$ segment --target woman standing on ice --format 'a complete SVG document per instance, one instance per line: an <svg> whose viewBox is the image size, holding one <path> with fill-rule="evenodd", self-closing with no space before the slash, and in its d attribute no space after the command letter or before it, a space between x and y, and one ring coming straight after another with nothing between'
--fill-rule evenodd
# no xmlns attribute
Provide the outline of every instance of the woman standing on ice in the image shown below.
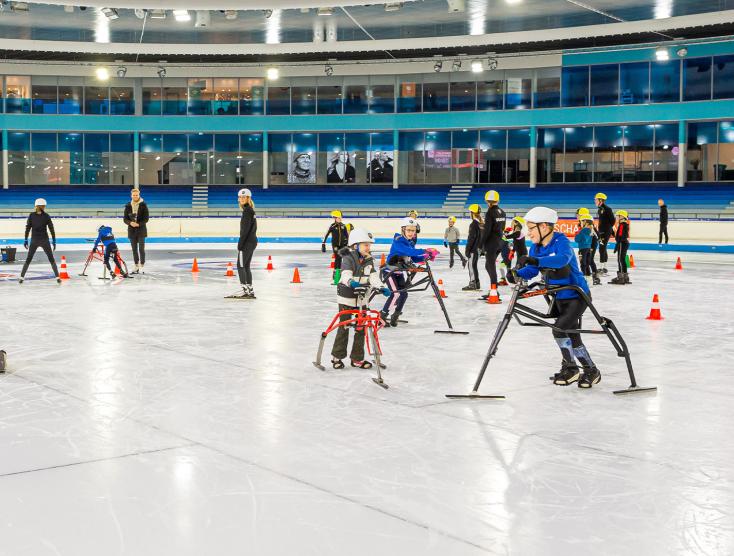
<svg viewBox="0 0 734 556"><path fill-rule="evenodd" d="M135 269L132 273L135 274L144 273L145 255L145 239L147 236L147 223L149 220L149 212L145 201L141 198L139 189L135 188L131 190L131 201L125 206L124 213L124 221L128 228L128 237L132 247Z"/></svg>
<svg viewBox="0 0 734 556"><path fill-rule="evenodd" d="M240 283L243 288L243 293L234 297L245 299L255 299L254 289L252 283L252 275L250 267L253 254L258 242L257 239L257 223L251 191L243 187L238 193L238 201L242 214L240 224L240 236L238 244L238 250L237 267Z"/></svg>
<svg viewBox="0 0 734 556"><path fill-rule="evenodd" d="M62 283L53 254L56 248L56 239L54 227L50 216L45 212L46 204L46 199L40 198L35 200L35 208L34 212L30 214L27 220L25 232L24 246L28 251L27 257L22 269L19 281L21 285L24 281L24 277L33 258L38 248L41 248L45 253L48 259L58 283ZM29 233L31 233L30 247L29 248L28 239ZM49 236L48 231L51 235L52 245L49 240Z"/></svg>

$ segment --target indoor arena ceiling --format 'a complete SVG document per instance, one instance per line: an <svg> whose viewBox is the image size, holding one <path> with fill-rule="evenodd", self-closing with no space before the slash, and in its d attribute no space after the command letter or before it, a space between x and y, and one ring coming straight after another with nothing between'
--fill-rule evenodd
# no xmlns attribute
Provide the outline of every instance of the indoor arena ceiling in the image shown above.
<svg viewBox="0 0 734 556"><path fill-rule="evenodd" d="M127 0L122 7L97 0L69 5L0 0L0 47L5 58L65 59L103 54L135 56L141 61L167 55L167 59L193 57L225 60L236 56L245 61L280 56L314 58L327 55L347 59L379 55L396 56L492 52L517 52L530 49L545 50L728 35L734 33L734 0L414 0L382 4L358 5L351 0L332 7L316 7L312 0L275 0L247 2L248 8L271 6L267 9L234 9L245 4L240 0L211 0L203 5L195 0Z"/></svg>

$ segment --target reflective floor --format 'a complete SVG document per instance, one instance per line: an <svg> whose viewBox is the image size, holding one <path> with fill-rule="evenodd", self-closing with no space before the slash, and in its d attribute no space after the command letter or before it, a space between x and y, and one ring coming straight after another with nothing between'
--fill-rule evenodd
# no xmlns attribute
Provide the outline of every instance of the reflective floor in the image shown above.
<svg viewBox="0 0 734 556"><path fill-rule="evenodd" d="M232 251L163 247L150 253L146 276L127 281L99 281L100 263L94 263L88 278L78 277L82 252L68 252L71 280L59 286L47 279L48 267L38 256L24 285L17 284L18 264L0 266L3 307L2 348L8 352L9 371L0 377L0 555L378 555L444 555L503 554L536 555L725 555L734 553L734 393L733 256L685 255L683 271L673 271L675 255L638 254L629 287L605 285L592 290L599 310L616 322L629 344L640 385L658 385L657 395L614 396L611 391L628 386L626 369L603 336L586 342L604 377L591 391L553 386L547 377L558 369L559 354L548 330L510 326L480 390L486 394L506 394L506 401L450 401L443 394L469 392L504 306L490 306L459 290L467 281L466 271L439 258L435 270L446 286L446 304L455 328L471 332L465 337L433 334L446 325L436 301L426 292L409 298L403 325L382 332L387 391L372 383L373 372L353 369L319 371L312 365L321 332L337 309L326 254L262 246L255 254L256 301L224 300L238 285L223 275ZM646 321L653 293L659 293L664 321ZM275 272L264 271L267 254L273 254ZM188 270L195 255L202 270L196 276ZM289 283L297 265L304 284Z"/></svg>

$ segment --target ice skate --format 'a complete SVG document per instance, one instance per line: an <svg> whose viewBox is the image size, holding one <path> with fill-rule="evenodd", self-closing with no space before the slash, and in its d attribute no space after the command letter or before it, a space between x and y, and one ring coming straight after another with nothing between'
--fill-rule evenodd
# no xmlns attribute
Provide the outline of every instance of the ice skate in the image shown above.
<svg viewBox="0 0 734 556"><path fill-rule="evenodd" d="M359 361L351 360L351 366L356 368L365 369L371 369L373 366L371 362L367 361Z"/></svg>
<svg viewBox="0 0 734 556"><path fill-rule="evenodd" d="M554 384L566 386L571 384L579 380L580 371L577 365L570 365L564 362L560 371L551 378Z"/></svg>
<svg viewBox="0 0 734 556"><path fill-rule="evenodd" d="M619 272L618 272L616 277L611 280L608 282L609 284L620 285L624 285L624 280L623 273Z"/></svg>
<svg viewBox="0 0 734 556"><path fill-rule="evenodd" d="M590 388L594 385L599 383L601 379L601 373L595 366L590 368L584 368L583 373L578 380L578 388Z"/></svg>
<svg viewBox="0 0 734 556"><path fill-rule="evenodd" d="M399 316L402 314L399 312L394 312L390 320L390 326L393 327L397 327L399 322Z"/></svg>
<svg viewBox="0 0 734 556"><path fill-rule="evenodd" d="M592 283L594 286L601 285L602 283L599 277L599 272L597 271L592 274Z"/></svg>
<svg viewBox="0 0 734 556"><path fill-rule="evenodd" d="M344 362L340 359L338 359L334 357L333 356L331 362L333 368L338 370L339 369L344 369L345 367Z"/></svg>
<svg viewBox="0 0 734 556"><path fill-rule="evenodd" d="M389 313L385 311L380 311L380 317L382 321L385 328L390 327Z"/></svg>
<svg viewBox="0 0 734 556"><path fill-rule="evenodd" d="M18 280L18 282L19 284L23 284L24 280L24 277L20 277Z"/></svg>
<svg viewBox="0 0 734 556"><path fill-rule="evenodd" d="M0 373L4 373L6 369L7 363L7 355L5 351L4 350L0 350Z"/></svg>
<svg viewBox="0 0 734 556"><path fill-rule="evenodd" d="M468 285L462 288L462 291L476 291L480 290L480 287L477 281L470 281Z"/></svg>
<svg viewBox="0 0 734 556"><path fill-rule="evenodd" d="M140 265L136 263L135 270L132 271L131 274L139 274L140 272Z"/></svg>

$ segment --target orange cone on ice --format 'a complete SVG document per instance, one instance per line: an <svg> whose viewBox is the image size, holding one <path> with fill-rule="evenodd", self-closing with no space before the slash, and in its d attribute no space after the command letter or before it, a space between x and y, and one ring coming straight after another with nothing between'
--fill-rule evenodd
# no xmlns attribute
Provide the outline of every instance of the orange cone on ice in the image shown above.
<svg viewBox="0 0 734 556"><path fill-rule="evenodd" d="M71 278L70 277L68 273L66 260L65 256L61 256L61 260L59 278L63 280L67 280Z"/></svg>
<svg viewBox="0 0 734 556"><path fill-rule="evenodd" d="M501 304L501 301L497 292L497 288L496 284L492 284L491 286L490 293L487 299L487 303L490 304Z"/></svg>
<svg viewBox="0 0 734 556"><path fill-rule="evenodd" d="M634 258L634 256L632 255L629 256L630 263L629 268L636 268Z"/></svg>
<svg viewBox="0 0 734 556"><path fill-rule="evenodd" d="M233 277L235 276L232 262L228 262L227 265L225 276L228 277Z"/></svg>
<svg viewBox="0 0 734 556"><path fill-rule="evenodd" d="M335 254L332 254L330 266L330 269L335 269Z"/></svg>
<svg viewBox="0 0 734 556"><path fill-rule="evenodd" d="M675 270L683 270L681 258L679 257L678 256L677 261L675 266Z"/></svg>
<svg viewBox="0 0 734 556"><path fill-rule="evenodd" d="M646 320L663 320L663 319L659 305L659 298L658 294L654 294L652 302L652 307L648 317L646 317Z"/></svg>
<svg viewBox="0 0 734 556"><path fill-rule="evenodd" d="M298 267L295 267L293 277L291 283L298 284L302 283L299 272Z"/></svg>
<svg viewBox="0 0 734 556"><path fill-rule="evenodd" d="M197 258L194 258L193 263L191 268L191 272L193 273L197 273L199 272L199 268Z"/></svg>
<svg viewBox="0 0 734 556"><path fill-rule="evenodd" d="M439 279L438 282L439 294L441 298L447 298L447 296L445 292L443 283L442 279Z"/></svg>
<svg viewBox="0 0 734 556"><path fill-rule="evenodd" d="M384 267L386 264L386 255L383 253L381 257L380 263L380 267Z"/></svg>
<svg viewBox="0 0 734 556"><path fill-rule="evenodd" d="M271 271L275 270L272 262L272 258L269 254L268 258L267 267L266 265L266 270Z"/></svg>

